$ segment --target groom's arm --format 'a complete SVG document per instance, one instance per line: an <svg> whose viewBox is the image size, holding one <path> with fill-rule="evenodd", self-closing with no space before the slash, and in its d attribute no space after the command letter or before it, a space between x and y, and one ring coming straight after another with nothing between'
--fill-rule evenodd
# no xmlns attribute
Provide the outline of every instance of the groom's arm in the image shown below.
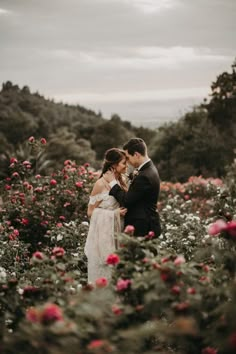
<svg viewBox="0 0 236 354"><path fill-rule="evenodd" d="M147 177L143 176L137 176L133 182L132 185L128 191L126 192L117 184L114 185L111 189L109 193L110 195L114 196L121 206L124 206L128 208L138 202L142 200L145 196L151 192L152 187Z"/></svg>

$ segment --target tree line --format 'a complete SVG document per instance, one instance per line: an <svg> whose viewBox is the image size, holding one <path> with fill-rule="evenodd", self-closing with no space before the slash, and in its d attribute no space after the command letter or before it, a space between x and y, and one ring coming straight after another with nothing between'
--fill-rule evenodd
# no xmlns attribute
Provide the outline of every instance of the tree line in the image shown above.
<svg viewBox="0 0 236 354"><path fill-rule="evenodd" d="M105 119L102 114L78 105L70 105L56 102L46 99L38 93L32 93L27 85L21 88L9 81L3 83L0 93L0 178L5 178L8 174L9 158L13 156L20 159L36 159L27 142L30 135L39 139L44 136L48 142L45 150L38 155L38 172L46 174L55 169L61 169L64 160L70 159L79 164L88 162L97 169L100 165L105 151L112 146L121 147L130 137L139 136L147 142L151 157L158 166L162 180L179 181L184 182L190 175L201 175L205 177L221 177L225 174L227 167L233 160L235 155L236 119L236 61L232 66L231 72L222 72L211 85L210 100L205 99L202 103L194 107L176 122L171 122L163 125L157 129L151 129L133 126L129 121L122 120L118 114L112 115L110 119Z"/></svg>

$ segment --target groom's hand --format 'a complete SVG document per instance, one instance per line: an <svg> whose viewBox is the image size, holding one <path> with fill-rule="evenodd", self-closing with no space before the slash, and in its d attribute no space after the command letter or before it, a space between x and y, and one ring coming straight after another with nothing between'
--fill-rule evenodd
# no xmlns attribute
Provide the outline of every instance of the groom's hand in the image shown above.
<svg viewBox="0 0 236 354"><path fill-rule="evenodd" d="M128 208L121 207L119 208L120 216L125 216L128 210L126 209Z"/></svg>

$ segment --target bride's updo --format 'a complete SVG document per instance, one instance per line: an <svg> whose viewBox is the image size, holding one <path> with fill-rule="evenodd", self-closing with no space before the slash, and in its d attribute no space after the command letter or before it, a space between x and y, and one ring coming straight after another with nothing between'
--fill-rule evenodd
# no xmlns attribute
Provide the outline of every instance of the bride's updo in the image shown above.
<svg viewBox="0 0 236 354"><path fill-rule="evenodd" d="M123 150L116 148L111 148L105 152L103 164L101 176L102 175L104 174L114 166L118 164L122 159L126 158L125 152Z"/></svg>

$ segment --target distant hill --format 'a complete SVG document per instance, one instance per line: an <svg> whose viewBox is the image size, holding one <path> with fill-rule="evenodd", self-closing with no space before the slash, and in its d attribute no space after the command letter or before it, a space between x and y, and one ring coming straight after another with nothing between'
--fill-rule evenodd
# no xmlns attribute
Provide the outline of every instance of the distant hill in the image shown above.
<svg viewBox="0 0 236 354"><path fill-rule="evenodd" d="M26 148L22 146L29 137L33 135L36 139L43 137L48 140L47 150L47 154L46 158L53 161L57 167L62 164L65 159L71 159L81 163L88 161L93 164L102 159L105 151L112 147L121 147L132 136L140 136L150 142L155 132L147 128L141 128L133 126L129 121L123 121L116 113L109 120L105 119L102 115L79 105L70 105L56 102L46 99L38 93L31 93L29 86L20 87L8 81L2 85L2 89L0 93L0 152L2 160L7 160L7 156Z"/></svg>
<svg viewBox="0 0 236 354"><path fill-rule="evenodd" d="M3 84L0 93L0 176L4 177L12 172L8 170L10 157L14 156L20 159L30 160L35 169L41 173L50 173L56 169L61 169L65 160L70 159L80 164L88 162L96 168L100 167L105 151L112 147L121 147L131 137L138 136L144 139L148 146L150 156L159 169L162 180L184 181L192 175L202 175L206 177L220 177L224 176L235 157L236 125L236 62L232 66L232 73L224 72L217 77L215 82L211 83L211 96L202 103L190 108L188 112L182 112L171 122L166 123L164 111L171 112L170 102L150 101L145 110L141 112L137 102L130 106L130 113L134 110L139 113L133 117L132 122L121 119L119 115L113 114L109 120L104 118L101 114L82 106L59 103L46 99L38 93L31 93L29 87L20 88L9 81ZM39 158L30 150L27 141L30 136L37 138L45 137L48 142L44 151ZM151 129L158 119L157 129ZM137 122L144 125L140 127L136 126ZM122 115L121 106L117 106ZM145 119L139 119L145 115ZM150 115L151 111L156 113Z"/></svg>

